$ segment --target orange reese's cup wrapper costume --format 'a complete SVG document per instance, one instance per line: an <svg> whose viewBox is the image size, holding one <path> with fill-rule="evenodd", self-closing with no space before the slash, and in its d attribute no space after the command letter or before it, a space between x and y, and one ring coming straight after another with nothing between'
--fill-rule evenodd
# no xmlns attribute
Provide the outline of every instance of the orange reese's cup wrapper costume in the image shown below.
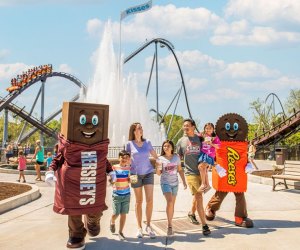
<svg viewBox="0 0 300 250"><path fill-rule="evenodd" d="M215 169L212 170L213 186L217 191L226 192L245 192L247 189L247 175L245 172L245 167L248 161L247 156L247 142L235 141L221 141L220 147L216 151L216 160L219 165L226 169L227 173L226 177L220 178Z"/></svg>

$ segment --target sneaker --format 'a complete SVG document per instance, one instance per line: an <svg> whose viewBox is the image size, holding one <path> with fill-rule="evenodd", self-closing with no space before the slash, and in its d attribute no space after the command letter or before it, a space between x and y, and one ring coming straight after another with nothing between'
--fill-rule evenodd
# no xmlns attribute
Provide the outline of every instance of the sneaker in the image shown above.
<svg viewBox="0 0 300 250"><path fill-rule="evenodd" d="M142 228L139 228L136 235L138 239L139 238L143 238L143 233Z"/></svg>
<svg viewBox="0 0 300 250"><path fill-rule="evenodd" d="M110 229L111 233L115 233L115 224L112 224L110 221Z"/></svg>
<svg viewBox="0 0 300 250"><path fill-rule="evenodd" d="M118 236L121 241L122 239L122 241L126 239L123 233L121 232L119 232Z"/></svg>
<svg viewBox="0 0 300 250"><path fill-rule="evenodd" d="M69 237L69 239L66 246L67 248L79 250L85 249L85 242L84 238Z"/></svg>
<svg viewBox="0 0 300 250"><path fill-rule="evenodd" d="M93 237L97 236L100 232L100 220L97 221L93 221L91 224L90 220L89 222L87 217L85 214L84 219L84 226L86 229L89 236Z"/></svg>
<svg viewBox="0 0 300 250"><path fill-rule="evenodd" d="M146 229L146 231L151 239L154 239L156 236L152 228L150 227L152 226L147 226Z"/></svg>
<svg viewBox="0 0 300 250"><path fill-rule="evenodd" d="M211 234L211 232L207 224L206 224L202 227L203 231L203 235L205 236L209 236L207 235Z"/></svg>
<svg viewBox="0 0 300 250"><path fill-rule="evenodd" d="M24 180L23 183L26 183L26 180Z"/></svg>
<svg viewBox="0 0 300 250"><path fill-rule="evenodd" d="M173 236L174 235L172 227L168 227L167 234L167 236Z"/></svg>
<svg viewBox="0 0 300 250"><path fill-rule="evenodd" d="M199 223L197 219L196 218L195 214L190 214L189 212L188 217L189 218L191 223L197 225L199 225Z"/></svg>

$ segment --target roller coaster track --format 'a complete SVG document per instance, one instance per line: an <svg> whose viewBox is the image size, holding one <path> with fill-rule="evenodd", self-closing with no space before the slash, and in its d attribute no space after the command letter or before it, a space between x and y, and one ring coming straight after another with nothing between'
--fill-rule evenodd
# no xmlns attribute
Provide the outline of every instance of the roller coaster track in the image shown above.
<svg viewBox="0 0 300 250"><path fill-rule="evenodd" d="M258 136L253 139L254 145L256 145L260 147L269 146L267 145L275 144L280 141L297 132L300 131L300 110L296 112L291 116L279 124L275 126L270 130Z"/></svg>
<svg viewBox="0 0 300 250"><path fill-rule="evenodd" d="M188 113L190 118L193 119L192 116L189 105L187 93L185 84L182 71L177 57L175 53L173 44L167 40L162 38L155 38L145 43L139 48L133 52L128 56L124 59L124 64L131 60L131 59L142 51L146 48L151 44L154 43L157 45L158 43L163 46L166 46L172 54L175 60L180 74L181 80L181 84L183 88L184 95ZM155 58L153 58L152 68L154 64ZM148 82L147 93L149 88L149 83ZM151 76L152 74L152 70L151 71ZM155 110L156 112L158 111L156 110Z"/></svg>
<svg viewBox="0 0 300 250"><path fill-rule="evenodd" d="M18 96L24 91L37 82L42 81L47 81L45 80L49 77L54 77L56 76L65 78L71 81L81 88L86 89L85 85L77 78L69 74L61 72L53 72L51 73L45 74L34 79L29 82L21 88L10 93L1 100L0 107L0 112L5 108Z"/></svg>
<svg viewBox="0 0 300 250"><path fill-rule="evenodd" d="M26 140L36 132L39 128L33 124L31 123L34 127L30 130L27 132L21 137L19 142L22 142ZM50 115L44 120L44 124L47 124L49 122L55 117L62 112L62 109L60 109L54 112ZM70 101L76 101L79 97L79 95L77 95ZM57 136L54 138L57 139ZM13 112L12 110L8 108L10 110ZM28 121L29 123L31 122L29 121Z"/></svg>
<svg viewBox="0 0 300 250"><path fill-rule="evenodd" d="M5 107L9 110L22 118L26 121L33 125L35 127L43 132L49 136L54 138L57 139L57 135L56 131L52 129L46 125L45 124L41 124L39 120L35 118L28 113L22 108L21 108L14 104L10 103Z"/></svg>
<svg viewBox="0 0 300 250"><path fill-rule="evenodd" d="M21 88L10 93L6 96L4 98L0 98L0 112L5 108L9 110L22 118L29 123L34 126L34 127L23 136L22 135L21 141L25 140L38 130L40 130L49 136L57 139L57 132L46 125L50 121L61 112L61 109L57 110L45 119L43 123L39 120L31 115L22 108L21 108L11 102L17 97L24 91L34 84L40 81L45 82L48 77L62 77L67 79L71 81L84 91L86 90L86 86L77 78L69 74L61 72L53 72L51 73L44 74L41 76L37 77L29 82ZM77 95L70 101L75 101L80 97Z"/></svg>
<svg viewBox="0 0 300 250"><path fill-rule="evenodd" d="M38 128L32 124L34 127L22 136L22 137L19 142L21 142L25 141L36 132L39 128ZM50 115L44 120L44 124L47 124L49 122L55 117L59 114L61 113L62 109L60 109L54 112ZM79 95L77 95L70 101L76 101L79 97ZM29 123L31 122L29 121L28 121ZM54 138L57 139L57 137Z"/></svg>

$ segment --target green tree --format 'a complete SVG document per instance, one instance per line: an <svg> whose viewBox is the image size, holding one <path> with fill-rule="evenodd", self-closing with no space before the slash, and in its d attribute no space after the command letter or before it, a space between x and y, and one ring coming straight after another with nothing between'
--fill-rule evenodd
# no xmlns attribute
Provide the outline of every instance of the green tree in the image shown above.
<svg viewBox="0 0 300 250"><path fill-rule="evenodd" d="M253 111L253 120L254 124L250 124L249 127L248 139L250 140L261 134L265 131L269 130L276 125L282 122L284 118L280 115L271 113L271 106L267 106L262 100L258 99L250 103L250 107ZM300 109L300 89L292 89L284 105L288 116L294 114L294 110L299 111ZM300 144L300 132L296 132L296 133L281 141L280 144L291 146Z"/></svg>
<svg viewBox="0 0 300 250"><path fill-rule="evenodd" d="M293 110L298 111L300 110L300 89L291 89L288 97L284 105L286 110L289 115L292 115L294 112L295 111Z"/></svg>
<svg viewBox="0 0 300 250"><path fill-rule="evenodd" d="M265 131L269 130L272 126L272 117L269 111L270 110L270 106L266 107L265 102L260 99L259 98L254 101L250 103L250 109L254 110L253 111L253 120L254 124L257 124L257 131L254 132L257 132L259 134L263 133L263 131Z"/></svg>
<svg viewBox="0 0 300 250"><path fill-rule="evenodd" d="M183 134L182 127L183 122L184 118L181 116L175 115L173 116L172 125L169 127L171 121L172 115L170 114L165 116L164 121L165 127L168 134L168 139L172 140L174 143L175 144L176 144L178 140L182 135ZM167 130L169 129L169 131Z"/></svg>

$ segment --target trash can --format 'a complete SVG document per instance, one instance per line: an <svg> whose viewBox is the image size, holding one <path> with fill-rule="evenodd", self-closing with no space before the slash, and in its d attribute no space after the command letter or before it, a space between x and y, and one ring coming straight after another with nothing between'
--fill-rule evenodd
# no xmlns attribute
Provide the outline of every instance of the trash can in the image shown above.
<svg viewBox="0 0 300 250"><path fill-rule="evenodd" d="M258 151L260 152L256 152L255 157L256 159L261 160L265 160L264 156L264 152L262 151Z"/></svg>
<svg viewBox="0 0 300 250"><path fill-rule="evenodd" d="M285 160L286 160L286 152L287 154L286 148L276 148L275 151L276 165L283 165Z"/></svg>

